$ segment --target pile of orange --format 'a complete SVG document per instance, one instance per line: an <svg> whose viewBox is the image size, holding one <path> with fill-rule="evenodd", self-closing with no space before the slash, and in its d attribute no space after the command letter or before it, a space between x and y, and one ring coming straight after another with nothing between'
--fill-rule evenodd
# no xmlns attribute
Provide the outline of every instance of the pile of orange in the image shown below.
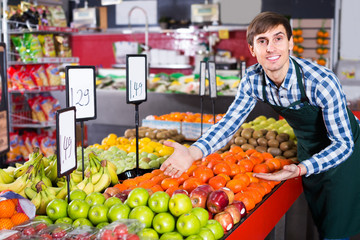
<svg viewBox="0 0 360 240"><path fill-rule="evenodd" d="M236 200L243 201L248 211L254 208L256 204L260 202L266 194L270 192L274 186L281 182L261 180L253 176L253 173L267 173L280 170L284 166L293 163L293 160L275 158L269 153L261 153L253 149L244 151L238 146L233 146L230 150L221 154L217 153L213 153L202 159L194 162L190 168L178 178L171 178L165 175L161 170L157 169L143 175L131 179L127 179L114 186L121 190L132 189L139 187L146 188L153 192L160 191L165 191L171 196L173 192L179 189L185 190L190 194L193 189L200 185L207 184L211 186L216 190L222 187L228 187L234 192Z"/></svg>
<svg viewBox="0 0 360 240"><path fill-rule="evenodd" d="M26 214L21 212L17 212L16 207L17 209L18 199L6 199L8 200L4 200L0 201L0 230L5 229L9 229L26 221L29 219L27 215Z"/></svg>
<svg viewBox="0 0 360 240"><path fill-rule="evenodd" d="M155 120L171 121L184 122L197 122L197 123L201 122L201 115L200 113L182 112L173 112L171 113L158 116L154 116ZM211 114L203 114L203 122L206 123L211 123L211 125L214 121L214 116ZM216 114L215 117L215 122L217 122L221 120L224 115L225 114Z"/></svg>

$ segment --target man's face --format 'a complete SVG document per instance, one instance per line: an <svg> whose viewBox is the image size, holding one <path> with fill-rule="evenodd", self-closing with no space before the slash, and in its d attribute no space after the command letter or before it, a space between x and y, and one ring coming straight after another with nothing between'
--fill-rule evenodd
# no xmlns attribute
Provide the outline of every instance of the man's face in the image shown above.
<svg viewBox="0 0 360 240"><path fill-rule="evenodd" d="M275 74L276 77L279 73L283 78L288 70L289 62L289 52L293 47L293 39L288 40L285 29L283 25L279 25L263 33L259 34L254 37L253 46L249 46L250 51L253 56L257 58L257 60L262 66L268 76L270 77Z"/></svg>

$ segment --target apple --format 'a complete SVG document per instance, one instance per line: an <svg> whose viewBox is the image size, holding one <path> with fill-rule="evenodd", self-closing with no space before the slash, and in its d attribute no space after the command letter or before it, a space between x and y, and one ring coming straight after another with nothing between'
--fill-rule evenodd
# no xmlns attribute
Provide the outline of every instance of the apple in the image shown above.
<svg viewBox="0 0 360 240"><path fill-rule="evenodd" d="M39 215L34 218L34 219L42 221L49 225L52 224L53 224L53 222L50 218L49 216Z"/></svg>
<svg viewBox="0 0 360 240"><path fill-rule="evenodd" d="M117 220L124 219L128 219L130 211L131 211L130 207L126 204L122 203L120 203L113 205L108 211L107 217L108 217L109 222L113 222Z"/></svg>
<svg viewBox="0 0 360 240"><path fill-rule="evenodd" d="M111 229L105 229L101 235L101 238L99 239L104 240L117 240L117 238L114 233Z"/></svg>
<svg viewBox="0 0 360 240"><path fill-rule="evenodd" d="M90 207L88 214L88 219L93 223L91 224L96 225L102 222L107 222L108 220L107 215L108 209L105 205L101 204L97 204Z"/></svg>
<svg viewBox="0 0 360 240"><path fill-rule="evenodd" d="M40 239L43 240L52 240L53 239L52 235L51 235L47 233L42 233L44 234L40 234Z"/></svg>
<svg viewBox="0 0 360 240"><path fill-rule="evenodd" d="M72 226L76 228L80 226L86 225L89 226L93 226L93 224L86 218L80 218L76 219L73 223Z"/></svg>
<svg viewBox="0 0 360 240"><path fill-rule="evenodd" d="M96 224L96 228L101 229L110 224L108 223L110 222L103 222L99 223L97 226Z"/></svg>
<svg viewBox="0 0 360 240"><path fill-rule="evenodd" d="M164 233L160 238L160 240L183 240L183 236L180 233L176 232L167 232L169 233Z"/></svg>
<svg viewBox="0 0 360 240"><path fill-rule="evenodd" d="M214 220L218 221L221 225L223 228L224 232L226 232L230 230L233 226L233 220L230 213L225 211L218 213L214 216Z"/></svg>
<svg viewBox="0 0 360 240"><path fill-rule="evenodd" d="M114 197L116 197L120 199L123 203L125 202L128 196L128 193L127 193L123 191L119 193L114 195Z"/></svg>
<svg viewBox="0 0 360 240"><path fill-rule="evenodd" d="M114 227L113 231L116 237L120 239L121 238L126 237L129 233L127 225L124 223L120 223L118 224Z"/></svg>
<svg viewBox="0 0 360 240"><path fill-rule="evenodd" d="M223 237L224 235L224 231L221 224L217 221L213 219L210 219L205 227L211 230L215 237L215 239L219 239Z"/></svg>
<svg viewBox="0 0 360 240"><path fill-rule="evenodd" d="M174 231L175 227L175 219L171 214L167 212L162 212L164 213L158 213L153 219L152 227L154 228L157 233L161 234Z"/></svg>
<svg viewBox="0 0 360 240"><path fill-rule="evenodd" d="M63 223L66 224L70 224L70 226L73 222L73 219L72 219L68 217L62 217L64 218L60 218L55 221L55 224L59 224Z"/></svg>
<svg viewBox="0 0 360 240"><path fill-rule="evenodd" d="M221 190L224 191L227 195L229 200L229 204L231 204L234 200L234 195L235 195L233 191L230 189L226 187L222 187L217 190Z"/></svg>
<svg viewBox="0 0 360 240"><path fill-rule="evenodd" d="M66 201L62 199L53 199L53 200L49 202L46 208L47 217L48 215L53 222L59 218L66 217L67 215L67 211L68 205L67 201Z"/></svg>
<svg viewBox="0 0 360 240"><path fill-rule="evenodd" d="M200 185L194 189L198 189L197 188L202 190L208 193L208 194L214 191L214 188L211 186L207 184L202 184L204 185Z"/></svg>
<svg viewBox="0 0 360 240"><path fill-rule="evenodd" d="M220 190L215 190L209 194L207 201L207 208L210 212L214 213L218 213L223 211L225 207L229 204L229 200L227 195L224 191Z"/></svg>
<svg viewBox="0 0 360 240"><path fill-rule="evenodd" d="M135 188L130 192L126 201L124 202L129 205L130 208L134 208L138 206L146 206L149 198L149 193L146 189L142 188Z"/></svg>
<svg viewBox="0 0 360 240"><path fill-rule="evenodd" d="M200 228L200 232L197 234L202 237L203 240L215 240L215 237L213 233L209 228L204 227Z"/></svg>
<svg viewBox="0 0 360 240"><path fill-rule="evenodd" d="M137 234L133 233L129 233L126 237L126 240L140 240L139 236Z"/></svg>
<svg viewBox="0 0 360 240"><path fill-rule="evenodd" d="M66 230L62 229L64 228L58 227L56 228L52 231L51 237L52 236L54 238L60 239L64 238L67 233Z"/></svg>
<svg viewBox="0 0 360 240"><path fill-rule="evenodd" d="M21 233L20 232L16 232L6 238L6 240L16 240L21 239Z"/></svg>
<svg viewBox="0 0 360 240"><path fill-rule="evenodd" d="M111 197L105 200L104 205L105 206L109 209L114 205L118 203L122 203L122 200L114 196L112 197Z"/></svg>
<svg viewBox="0 0 360 240"><path fill-rule="evenodd" d="M200 230L201 226L200 220L198 218L195 214L191 213L184 213L186 214L182 214L178 219L176 224L176 228L177 230L181 235L186 237L191 235L198 234Z"/></svg>
<svg viewBox="0 0 360 240"><path fill-rule="evenodd" d="M90 205L86 200L76 199L72 201L71 201L69 205L68 206L68 215L71 219L75 220L79 218L87 218L89 209L90 209Z"/></svg>
<svg viewBox="0 0 360 240"><path fill-rule="evenodd" d="M104 195L98 192L93 192L88 195L87 196L85 199L86 203L87 201L90 206L92 206L98 204L102 204L104 203L106 199Z"/></svg>
<svg viewBox="0 0 360 240"><path fill-rule="evenodd" d="M70 203L72 200L79 199L83 199L83 200L85 199L87 195L83 190L79 189L75 189L71 191L70 192Z"/></svg>
<svg viewBox="0 0 360 240"><path fill-rule="evenodd" d="M207 210L203 208L199 207L195 207L197 208L194 208L189 212L195 214L199 220L200 222L201 227L204 227L207 223L207 222L209 219L209 214Z"/></svg>
<svg viewBox="0 0 360 240"><path fill-rule="evenodd" d="M203 239L200 235L196 234L197 235L191 235L186 238L186 240L203 240Z"/></svg>
<svg viewBox="0 0 360 240"><path fill-rule="evenodd" d="M31 236L36 234L36 231L34 227L32 226L27 226L29 227L25 227L22 232L23 235L27 236Z"/></svg>
<svg viewBox="0 0 360 240"><path fill-rule="evenodd" d="M200 188L195 188L190 194L190 198L192 203L192 207L194 208L199 207L204 208L206 207L206 203L209 193L205 191Z"/></svg>
<svg viewBox="0 0 360 240"><path fill-rule="evenodd" d="M227 212L232 216L233 222L234 225L238 223L241 219L241 215L239 209L234 205L229 205L223 210Z"/></svg>
<svg viewBox="0 0 360 240"><path fill-rule="evenodd" d="M106 199L110 198L112 196L108 193L102 193L102 194L105 198Z"/></svg>
<svg viewBox="0 0 360 240"><path fill-rule="evenodd" d="M182 189L178 189L174 191L172 195L178 194L181 193L186 195L189 196L189 194L186 190Z"/></svg>
<svg viewBox="0 0 360 240"><path fill-rule="evenodd" d="M176 194L172 196L169 201L169 209L172 215L176 216L174 217L178 217L181 215L185 213L189 213L191 211L192 207L192 203L190 197L184 194Z"/></svg>
<svg viewBox="0 0 360 240"><path fill-rule="evenodd" d="M159 236L157 232L152 228L144 228L139 232L138 233L138 237L139 235L140 239L144 239L145 240L145 239L158 240L159 238Z"/></svg>
<svg viewBox="0 0 360 240"><path fill-rule="evenodd" d="M156 213L167 212L168 210L169 203L170 197L166 192L158 191L151 195L148 200L148 205L152 211Z"/></svg>
<svg viewBox="0 0 360 240"><path fill-rule="evenodd" d="M241 216L241 218L244 218L246 215L246 209L245 205L242 201L234 200L232 204L230 204L235 206L239 209Z"/></svg>
<svg viewBox="0 0 360 240"><path fill-rule="evenodd" d="M110 196L114 196L116 194L120 193L121 191L119 188L115 187L107 187L109 188L105 189L104 193L106 193L110 195Z"/></svg>
<svg viewBox="0 0 360 240"><path fill-rule="evenodd" d="M132 209L129 215L129 219L136 219L138 220L146 226L144 227L151 227L153 218L154 218L154 213L149 207L145 206L139 206Z"/></svg>
<svg viewBox="0 0 360 240"><path fill-rule="evenodd" d="M37 233L44 229L45 229L49 226L48 225L44 223L40 223L35 226L35 230Z"/></svg>

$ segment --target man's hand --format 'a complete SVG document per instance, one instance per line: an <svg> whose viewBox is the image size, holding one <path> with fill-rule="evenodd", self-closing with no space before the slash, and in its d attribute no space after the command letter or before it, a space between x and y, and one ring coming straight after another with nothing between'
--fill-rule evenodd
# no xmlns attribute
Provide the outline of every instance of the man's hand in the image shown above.
<svg viewBox="0 0 360 240"><path fill-rule="evenodd" d="M307 171L306 167L302 164L294 165L296 164L292 164L288 165L285 165L282 170L272 173L254 173L253 176L259 178L267 180L280 181L281 181L297 177L301 176L307 173Z"/></svg>
<svg viewBox="0 0 360 240"><path fill-rule="evenodd" d="M164 141L164 145L175 148L174 149L174 151L172 155L162 164L160 169L165 172L163 173L165 174L175 178L180 177L182 173L186 171L192 164L194 161L202 158L202 154L201 150L196 147L192 146L188 148L178 143L169 141Z"/></svg>

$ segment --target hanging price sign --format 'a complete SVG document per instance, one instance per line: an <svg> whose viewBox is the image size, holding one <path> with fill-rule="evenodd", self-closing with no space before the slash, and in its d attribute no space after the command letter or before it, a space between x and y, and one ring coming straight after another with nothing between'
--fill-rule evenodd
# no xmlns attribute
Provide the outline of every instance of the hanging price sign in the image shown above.
<svg viewBox="0 0 360 240"><path fill-rule="evenodd" d="M96 105L95 70L95 66L66 66L66 93L67 107L76 106L76 121L82 121L87 120L96 119Z"/></svg>
<svg viewBox="0 0 360 240"><path fill-rule="evenodd" d="M146 55L127 55L126 64L126 89L127 103L133 103L135 104L143 102L147 100L147 60Z"/></svg>
<svg viewBox="0 0 360 240"><path fill-rule="evenodd" d="M204 96L205 95L206 83L206 63L205 61L201 61L200 63L200 67L199 82L200 86L199 90L199 94L200 96Z"/></svg>
<svg viewBox="0 0 360 240"><path fill-rule="evenodd" d="M215 62L211 61L209 61L208 64L208 74L210 90L210 97L212 98L216 98L217 96L217 90L216 75L216 71Z"/></svg>
<svg viewBox="0 0 360 240"><path fill-rule="evenodd" d="M57 150L58 178L63 176L68 175L77 168L76 133L76 115L75 111L76 111L75 107L71 107L58 110L56 114L56 124L57 128L56 130Z"/></svg>

